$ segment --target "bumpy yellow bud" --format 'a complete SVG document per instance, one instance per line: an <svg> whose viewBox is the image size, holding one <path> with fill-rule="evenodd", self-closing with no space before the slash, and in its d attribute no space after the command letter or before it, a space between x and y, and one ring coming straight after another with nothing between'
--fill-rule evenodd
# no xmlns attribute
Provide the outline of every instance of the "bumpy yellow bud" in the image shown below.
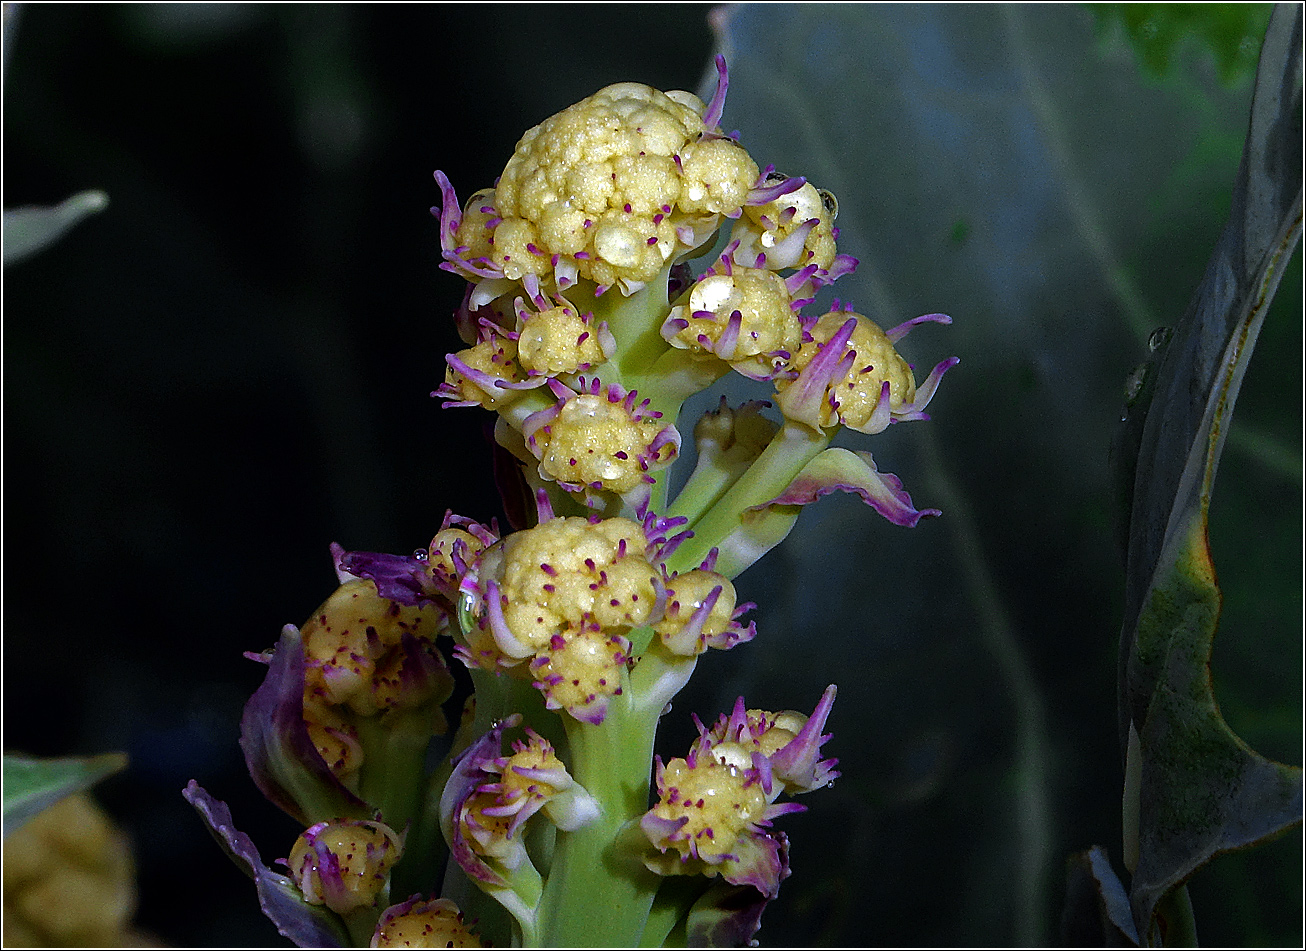
<svg viewBox="0 0 1306 951"><path fill-rule="evenodd" d="M673 346L716 355L746 375L755 378L768 377L777 359L769 356L777 351L788 352L797 348L801 341L801 325L791 306L792 299L784 280L772 271L732 265L727 273L709 274L694 284L685 303L672 308L662 332Z"/></svg>
<svg viewBox="0 0 1306 951"><path fill-rule="evenodd" d="M391 907L381 917L370 943L371 948L479 948L485 946L473 930L467 926L455 903L447 899L422 901L415 897L404 903Z"/></svg>
<svg viewBox="0 0 1306 951"><path fill-rule="evenodd" d="M673 821L686 820L674 834L653 843L662 850L677 850L683 858L698 857L710 864L717 864L731 854L739 837L753 831L754 824L763 819L768 805L767 798L753 773L718 761L700 759L693 767L684 759L676 758L667 763L659 779L659 790L663 798L650 812L659 819Z"/></svg>
<svg viewBox="0 0 1306 951"><path fill-rule="evenodd" d="M615 518L592 523L582 518L554 518L534 528L512 534L503 542L499 590L507 602L502 614L513 635L530 653L549 648L551 638L565 629L578 629L589 619L601 617L608 627L628 628L647 623L656 607L659 581L658 573L645 556L647 542L641 527L629 519Z"/></svg>
<svg viewBox="0 0 1306 951"><path fill-rule="evenodd" d="M621 675L627 659L626 643L622 637L607 635L594 623L575 630L567 630L551 639L551 647L539 653L530 668L537 679L535 686L542 691L549 709L565 709L578 719L594 723L602 722L608 700L622 692Z"/></svg>
<svg viewBox="0 0 1306 951"><path fill-rule="evenodd" d="M654 481L650 473L669 466L678 455L680 437L674 426L662 423L660 413L647 411L645 403L636 403L637 394L613 384L604 388L596 378L588 383L582 378L579 394L557 384L554 392L561 394L558 403L525 419L522 430L528 447L540 461L539 475L572 491L608 491L623 495Z"/></svg>
<svg viewBox="0 0 1306 951"><path fill-rule="evenodd" d="M869 318L853 312L833 311L822 316L808 331L809 338L788 363L788 368L798 373L798 380L776 379L777 403L786 416L790 415L793 401L806 395L804 371L817 356L819 351L836 336L851 318L857 323L843 350L843 354L852 353L845 372L825 383L825 395L820 401L818 423L823 427L840 423L851 429L864 432L878 432L888 425L890 413L896 413L912 402L916 394L916 385L910 366L897 352L887 335ZM887 408L877 413L886 381L889 386Z"/></svg>
<svg viewBox="0 0 1306 951"><path fill-rule="evenodd" d="M732 229L731 238L740 242L734 257L739 263L776 270L805 267L812 264L823 270L829 269L834 262L837 251L833 223L839 209L832 194L806 183L798 189L764 205L745 206L744 213Z"/></svg>
<svg viewBox="0 0 1306 951"><path fill-rule="evenodd" d="M424 689L420 696L404 691L400 673L406 657L403 647L404 634L413 636L421 647L432 650L435 636L445 630L449 619L442 609L434 605L419 607L404 606L380 597L372 581L354 580L340 586L303 626L302 631L306 662L305 695L309 703L345 705L359 715L370 715L397 705L418 706L430 699L431 692L442 686L428 677L420 679Z"/></svg>
<svg viewBox="0 0 1306 951"><path fill-rule="evenodd" d="M488 260L493 253L492 226L499 216L494 207L495 197L495 190L491 188L476 192L468 200L460 223L455 234L454 242L457 246L467 249L463 253L464 257L471 261Z"/></svg>
<svg viewBox="0 0 1306 951"><path fill-rule="evenodd" d="M526 374L517 358L518 350L516 341L500 334L489 334L472 347L458 352L448 366L444 384L436 393L457 405L479 405L487 409L498 410L511 405L521 399L524 391L516 388L496 386L496 382L519 383L526 380Z"/></svg>
<svg viewBox="0 0 1306 951"><path fill-rule="evenodd" d="M318 823L306 830L296 841L287 860L291 875L308 903L326 905L340 915L374 904L388 893L389 872L402 856L402 841L392 828L378 821L337 820Z"/></svg>
<svg viewBox="0 0 1306 951"><path fill-rule="evenodd" d="M678 205L681 210L691 213L729 214L743 206L749 190L759 176L758 166L740 144L728 138L705 138L686 145L681 153L682 189Z"/></svg>
<svg viewBox="0 0 1306 951"><path fill-rule="evenodd" d="M736 604L736 593L733 584L723 576L713 572L697 569L676 575L668 583L664 618L655 626L655 630L666 646L674 653L686 656L696 656L710 646L727 646ZM691 621L713 595L717 591L711 607L706 610L698 625L691 625Z"/></svg>
<svg viewBox="0 0 1306 951"><path fill-rule="evenodd" d="M601 332L593 323L592 315L579 313L575 307L565 303L535 312L527 310L519 299L517 308L518 326L517 356L520 366L530 375L557 376L590 369L606 360Z"/></svg>
<svg viewBox="0 0 1306 951"><path fill-rule="evenodd" d="M3 880L3 943L5 947L84 947L121 946L135 943L126 928L135 906L134 869L128 840L86 793L77 793L65 798L37 815L7 837L4 843Z"/></svg>
<svg viewBox="0 0 1306 951"><path fill-rule="evenodd" d="M443 242L448 266L476 280L492 278L487 298L502 293L509 281L548 280L559 291L584 278L603 288L619 286L623 293L632 294L714 233L723 215L737 215L757 180L759 170L743 148L705 125L705 113L714 127L722 104L715 99L711 110L693 94L681 91L661 92L639 83L618 83L543 121L523 136L493 190L476 194L460 215L447 208L442 212ZM446 202L453 200L452 187L440 178Z"/></svg>

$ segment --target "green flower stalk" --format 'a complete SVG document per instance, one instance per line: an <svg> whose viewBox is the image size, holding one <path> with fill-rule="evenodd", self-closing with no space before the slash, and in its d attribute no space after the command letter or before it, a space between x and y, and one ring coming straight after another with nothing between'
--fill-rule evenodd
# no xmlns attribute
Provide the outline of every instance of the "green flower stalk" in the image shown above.
<svg viewBox="0 0 1306 951"><path fill-rule="evenodd" d="M789 839L772 823L805 807L787 799L831 784L837 761L820 757L836 687L826 690L811 715L737 707L706 728L684 757L655 755L657 724L707 649L731 650L759 636L732 581L787 535L802 507L833 491L854 492L893 523L909 527L938 510L916 508L900 482L865 453L829 447L841 428L873 436L894 423L920 419L954 357L939 363L920 385L896 345L916 325L951 321L934 313L885 329L847 305L805 314L821 290L857 265L837 249L837 200L805 180L761 167L720 125L728 81L722 58L713 100L627 82L608 87L526 132L495 184L460 204L450 181L438 171L441 267L469 283L455 322L466 348L448 354L444 382L432 393L448 407L480 407L496 413L495 439L509 459L504 492L535 500L534 513L508 532L449 513L428 546L406 556L332 549L341 586L302 628L287 627L276 650L255 657L269 664L268 679L247 707L241 738L255 781L272 800L310 827L289 858L291 877L277 877L230 825L225 808L194 786L186 793L259 884L265 908L285 935L397 944L624 946L683 942L748 944L789 871ZM769 390L770 398L717 407L692 424L697 463L673 498L671 475L681 463L683 402L733 372ZM455 737L442 707L454 694L446 654L468 669L473 690Z"/></svg>

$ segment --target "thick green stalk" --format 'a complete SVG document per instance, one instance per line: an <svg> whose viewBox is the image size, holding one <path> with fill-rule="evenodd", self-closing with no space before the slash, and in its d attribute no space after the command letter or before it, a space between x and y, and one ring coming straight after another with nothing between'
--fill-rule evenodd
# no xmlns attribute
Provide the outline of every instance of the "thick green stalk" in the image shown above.
<svg viewBox="0 0 1306 951"><path fill-rule="evenodd" d="M418 812L424 784L426 751L433 733L434 711L430 710L405 711L386 717L358 717L355 721L364 755L364 763L360 773L360 794L363 799L379 810L385 822L397 831L402 831Z"/></svg>
<svg viewBox="0 0 1306 951"><path fill-rule="evenodd" d="M540 939L547 946L603 946L632 947L639 943L660 879L643 865L640 851L648 844L637 823L648 807L652 751L658 716L632 707L629 689L610 704L605 721L597 726L565 717L574 778L600 802L599 818L577 830L559 835L541 906Z"/></svg>
<svg viewBox="0 0 1306 951"><path fill-rule="evenodd" d="M699 520L691 525L694 535L678 548L666 563L671 570L682 571L697 567L714 547L718 547L728 536L744 527L745 510L776 498L786 489L806 464L829 445L834 430L818 432L800 424L786 421L767 447L733 486L710 507Z"/></svg>

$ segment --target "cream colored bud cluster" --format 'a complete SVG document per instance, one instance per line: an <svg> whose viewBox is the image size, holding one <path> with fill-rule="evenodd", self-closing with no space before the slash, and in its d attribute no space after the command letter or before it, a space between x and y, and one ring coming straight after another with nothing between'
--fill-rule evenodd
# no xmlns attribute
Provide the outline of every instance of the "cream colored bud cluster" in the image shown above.
<svg viewBox="0 0 1306 951"><path fill-rule="evenodd" d="M652 472L668 467L678 455L681 439L676 427L662 421L661 414L648 408L648 401L636 402L637 394L614 384L603 386L598 379L580 379L577 392L555 381L549 385L559 402L526 418L521 426L526 445L539 461L539 476L572 492L594 493L611 492L625 496L653 482Z"/></svg>
<svg viewBox="0 0 1306 951"><path fill-rule="evenodd" d="M726 648L752 636L752 630L738 625L735 590L729 579L703 568L668 577L654 558L647 534L641 524L625 518L593 519L560 516L506 537L503 542L487 551L463 587L476 595L476 625L459 651L469 664L530 678L552 709L564 708L579 719L601 723L611 698L622 694L627 664L631 663L629 634L635 628L651 626L672 653L693 657L708 647Z"/></svg>
<svg viewBox="0 0 1306 951"><path fill-rule="evenodd" d="M764 204L745 206L744 213L731 229L731 242L738 242L732 255L737 263L772 270L801 269L813 265L821 272L830 272L836 263L836 247L837 229L833 226L838 214L838 204L832 192L804 183L800 188ZM787 176L772 171L763 183L778 184L787 181Z"/></svg>
<svg viewBox="0 0 1306 951"><path fill-rule="evenodd" d="M560 291L582 279L633 294L683 255L697 248L718 230L723 215L738 215L758 176L758 168L743 148L703 122L709 108L693 94L682 91L661 92L639 83L617 83L547 119L523 135L495 188L474 194L457 221L447 220L446 261L473 281L486 281L483 300L500 295L508 285L532 274Z"/></svg>
<svg viewBox="0 0 1306 951"><path fill-rule="evenodd" d="M796 795L829 785L838 775L835 760L819 760L821 746L830 736L821 734L835 696L834 686L827 689L811 718L795 711L777 713L746 709L741 697L730 715L722 717L710 730L699 724L700 735L686 757L656 763L658 802L639 822L657 852L646 857L646 865L657 873L720 875L733 884L749 884L771 897L787 873L782 837L768 831L773 818L804 809L800 804L775 802L782 794Z"/></svg>
<svg viewBox="0 0 1306 951"><path fill-rule="evenodd" d="M864 315L838 307L805 326L803 345L779 366L775 380L777 404L786 417L818 430L840 425L867 434L879 433L896 421L928 418L924 412L945 372L958 362L954 357L938 363L918 390L912 368L894 346L913 326L925 322L950 323L950 318L936 313L912 319L886 332Z"/></svg>
<svg viewBox="0 0 1306 951"><path fill-rule="evenodd" d="M355 719L379 715L394 709L409 709L442 703L452 690L452 680L435 643L436 635L449 632L450 614L439 605L405 606L379 596L372 580L350 580L340 586L313 614L301 629L305 657L304 718L311 740L333 774L348 786L356 777L364 758ZM433 711L436 733L446 729L439 709Z"/></svg>
<svg viewBox="0 0 1306 951"><path fill-rule="evenodd" d="M545 295L534 275L527 275L522 284L526 295L492 302L467 313L468 323L478 327L472 346L449 356L444 384L434 395L444 398L446 406L478 406L497 411L511 407L531 390L553 378L569 380L606 362L617 345L605 322L596 321L592 312L582 311L560 295Z"/></svg>
<svg viewBox="0 0 1306 951"><path fill-rule="evenodd" d="M593 820L599 814L596 802L572 777L550 744L528 729L526 741L514 741L512 754L483 761L477 764L492 780L481 784L459 805L456 818L460 835L478 856L492 859L510 870L528 859L524 852L522 827L541 810L553 825L564 831L572 831Z"/></svg>
<svg viewBox="0 0 1306 951"><path fill-rule="evenodd" d="M687 298L672 308L662 328L663 337L674 347L724 360L739 373L754 379L770 379L777 363L789 352L797 349L802 340L802 328L793 296L785 280L773 271L734 264L728 256L690 287Z"/></svg>

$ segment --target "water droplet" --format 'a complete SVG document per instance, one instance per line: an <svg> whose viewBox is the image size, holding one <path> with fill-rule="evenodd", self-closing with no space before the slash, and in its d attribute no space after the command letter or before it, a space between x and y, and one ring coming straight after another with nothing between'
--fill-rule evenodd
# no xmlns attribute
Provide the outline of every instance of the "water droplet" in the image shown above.
<svg viewBox="0 0 1306 951"><path fill-rule="evenodd" d="M412 557L419 561L426 561L428 557L428 552L424 549L417 549L413 551Z"/></svg>
<svg viewBox="0 0 1306 951"><path fill-rule="evenodd" d="M1172 334L1172 330L1168 327L1157 327L1150 335L1147 343L1149 351L1154 353L1167 344Z"/></svg>

